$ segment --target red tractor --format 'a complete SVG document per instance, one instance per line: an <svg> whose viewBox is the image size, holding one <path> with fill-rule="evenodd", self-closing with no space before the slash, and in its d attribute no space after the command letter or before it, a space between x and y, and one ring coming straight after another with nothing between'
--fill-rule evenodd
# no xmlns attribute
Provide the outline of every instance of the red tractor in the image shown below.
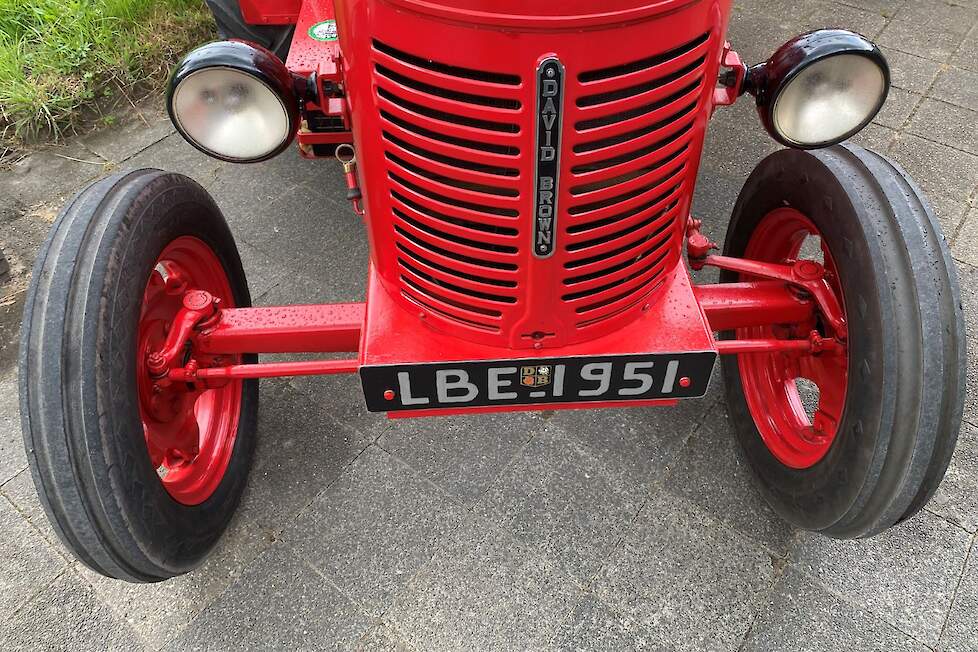
<svg viewBox="0 0 978 652"><path fill-rule="evenodd" d="M532 410L664 407L705 393L719 355L731 423L762 494L791 524L838 538L868 537L914 515L932 497L949 464L961 421L966 358L962 310L951 257L939 226L916 184L892 160L844 142L868 124L886 100L891 74L878 47L845 30L817 30L791 39L766 62L747 66L724 39L732 0L335 0L241 0L242 16L252 25L296 25L286 61L250 41L212 42L191 52L173 73L167 102L172 122L188 142L211 157L241 163L268 160L296 141L303 157L335 156L344 167L351 207L365 219L371 250L365 303L254 307L231 232L209 194L186 176L147 169L118 174L83 189L62 211L37 261L25 311L20 364L22 421L33 476L48 515L65 545L94 571L130 581L159 581L194 569L220 537L244 489L256 440L259 377L359 373L367 409L398 417ZM732 212L722 250L704 235L689 210L710 115L745 93L754 96L763 126L786 148L762 160L747 180ZM258 362L258 353L333 353L320 360ZM689 270L720 269L719 284L694 284Z"/></svg>

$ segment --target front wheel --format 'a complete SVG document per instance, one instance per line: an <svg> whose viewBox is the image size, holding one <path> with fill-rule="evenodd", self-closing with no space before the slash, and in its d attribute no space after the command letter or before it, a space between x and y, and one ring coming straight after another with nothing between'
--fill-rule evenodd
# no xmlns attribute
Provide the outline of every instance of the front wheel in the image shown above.
<svg viewBox="0 0 978 652"><path fill-rule="evenodd" d="M65 546L90 568L107 576L135 582L159 581L188 571L199 564L224 531L242 495L254 450L257 424L257 381L236 381L216 389L153 380L146 368L146 355L159 349L188 289L204 290L219 298L223 307L249 307L250 297L237 250L221 213L203 188L185 176L140 169L98 181L79 193L62 211L37 260L26 303L21 335L20 388L24 437L34 481L46 513ZM240 356L231 362L253 362L253 356Z"/></svg>
<svg viewBox="0 0 978 652"><path fill-rule="evenodd" d="M723 368L729 413L744 454L766 499L792 524L839 538L869 537L917 513L936 491L950 461L960 427L965 387L965 337L961 304L953 264L940 228L916 184L889 159L855 146L844 145L814 152L784 150L763 160L747 181L736 204L724 246L725 255L778 263L810 259L822 266L829 285L843 307L848 327L844 350L814 354L752 353L725 358ZM796 337L792 325L778 324L723 334L726 339ZM822 318L803 326L831 337ZM745 281L737 273L723 272L722 282Z"/></svg>

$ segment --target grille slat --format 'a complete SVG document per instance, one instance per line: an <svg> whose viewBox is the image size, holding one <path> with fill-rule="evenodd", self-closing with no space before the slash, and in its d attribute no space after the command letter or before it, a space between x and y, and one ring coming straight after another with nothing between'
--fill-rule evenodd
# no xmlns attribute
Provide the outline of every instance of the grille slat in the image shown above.
<svg viewBox="0 0 978 652"><path fill-rule="evenodd" d="M679 107L671 108L671 105L685 105L684 99L688 102L689 96L698 94L702 83L702 77L699 70L696 75L679 80L659 89L651 96L642 96L611 105L604 105L602 113L592 117L582 111L580 117L585 118L575 122L575 129L581 132L588 132L588 137L593 135L596 139L609 136L610 132L617 133L639 128L643 125L660 118L655 116L669 115L676 112ZM608 111L612 107L617 110ZM672 110L662 111L668 108Z"/></svg>
<svg viewBox="0 0 978 652"><path fill-rule="evenodd" d="M621 304L630 302L636 292L641 292L647 288L649 284L660 279L666 266L666 260L662 259L656 264L639 275L624 283L617 283L599 292L568 301L574 308L575 313L586 316L591 319L597 318L595 314L587 315L595 311L614 312Z"/></svg>
<svg viewBox="0 0 978 652"><path fill-rule="evenodd" d="M396 197L392 207L396 215L409 223L426 227L443 239L454 241L479 249L504 253L516 253L516 238L508 233L501 233L485 227L473 228L477 223L449 218L445 214L435 212L417 204L399 201Z"/></svg>
<svg viewBox="0 0 978 652"><path fill-rule="evenodd" d="M492 132L519 133L519 127L513 120L517 117L518 111L495 108L461 102L420 92L408 87L391 82L382 77L375 76L378 94L396 104L407 107L416 112L433 117L440 117L443 121L477 128Z"/></svg>
<svg viewBox="0 0 978 652"><path fill-rule="evenodd" d="M381 109L381 121L385 131L411 144L448 156L453 156L480 161L487 167L511 168L519 154L519 149L514 146L479 141L441 133L404 119Z"/></svg>
<svg viewBox="0 0 978 652"><path fill-rule="evenodd" d="M688 147L691 136L691 123L685 126L652 145L619 157L597 163L591 163L575 167L574 180L586 183L572 185L569 192L576 197L593 196L593 192L612 186L620 187L632 178L640 178L644 175L654 172L672 161L671 157L685 151Z"/></svg>
<svg viewBox="0 0 978 652"><path fill-rule="evenodd" d="M570 208L571 215L579 215L603 208L610 204L623 203L627 201L673 173L676 169L685 165L688 148L688 143L680 142L671 147L663 159L647 164L647 168L632 178L622 180L614 185L592 189L574 196L575 200L588 203L578 204Z"/></svg>
<svg viewBox="0 0 978 652"><path fill-rule="evenodd" d="M468 256L456 250L450 250L440 247L438 243L434 242L437 238L428 234L421 237L405 231L400 226L395 226L394 241L396 246L402 249L406 248L417 254L433 261L438 265L449 267L461 273L477 277L483 277L491 279L496 283L516 286L518 280L518 266L514 263L501 262Z"/></svg>
<svg viewBox="0 0 978 652"><path fill-rule="evenodd" d="M706 32L687 43L673 49L637 60L612 66L584 72L578 75L579 82L590 90L597 86L597 82L636 83L636 76L642 75L655 74L665 65L677 60L681 61L693 57L701 56L710 44L710 32Z"/></svg>
<svg viewBox="0 0 978 652"><path fill-rule="evenodd" d="M496 271L476 267L474 272L462 268L471 267L460 263L456 260L447 259L406 241L399 240L394 243L400 254L413 260L417 264L436 270L453 279L459 284L476 290L487 291L500 288L509 289L517 289L517 282L512 278L502 279L487 275Z"/></svg>
<svg viewBox="0 0 978 652"><path fill-rule="evenodd" d="M563 265L576 275L586 274L597 270L600 265L612 266L625 259L644 243L661 235L674 225L676 203L648 217L639 225L633 228L624 229L618 232L574 245L572 253L576 256Z"/></svg>
<svg viewBox="0 0 978 652"><path fill-rule="evenodd" d="M400 189L417 197L420 203L435 206L437 210L448 213L459 212L477 217L487 215L515 218L518 214L517 203L509 198L492 196L493 203L482 203L487 196L458 189L432 181L400 166L392 165L388 176ZM497 202L503 206L493 205Z"/></svg>
<svg viewBox="0 0 978 652"><path fill-rule="evenodd" d="M400 256L397 261L401 267L415 277L423 279L436 286L450 292L452 296L459 296L475 298L486 305L503 304L511 304L516 302L516 297L511 294L504 294L505 289L472 282L455 274L427 266L426 262L417 258L408 256Z"/></svg>
<svg viewBox="0 0 978 652"><path fill-rule="evenodd" d="M472 199L480 201L492 200L492 196L515 198L519 195L517 188L505 187L487 183L497 181L497 177L488 177L472 172L463 168L448 166L438 162L416 156L412 153L399 148L393 148L384 155L392 163L395 169L402 169L441 185L459 189L467 193L471 193Z"/></svg>
<svg viewBox="0 0 978 652"><path fill-rule="evenodd" d="M494 180L503 183L516 182L520 176L518 168L504 165L489 165L480 161L472 160L472 152L465 153L457 150L450 153L445 153L445 148L436 143L429 141L422 145L409 135L405 139L386 129L382 132L385 140L399 149L406 151L415 156L451 167L478 173L487 181L499 176L504 178ZM459 152L462 157L456 156Z"/></svg>
<svg viewBox="0 0 978 652"><path fill-rule="evenodd" d="M569 247L584 240L592 239L609 235L621 229L638 225L650 215L657 213L677 199L679 194L683 187L682 181L670 186L666 185L675 179L670 179L663 183L665 189L650 199L634 207L606 218L571 224L567 228L567 243Z"/></svg>
<svg viewBox="0 0 978 652"><path fill-rule="evenodd" d="M440 283L432 281L427 274L420 275L399 261L401 278L407 281L415 291L431 299L436 300L446 308L460 310L475 318L488 319L498 319L503 315L497 304L479 298L470 293L459 292Z"/></svg>
<svg viewBox="0 0 978 652"><path fill-rule="evenodd" d="M624 285L647 276L655 276L662 270L662 266L668 255L661 243L656 246L648 248L629 260L605 271L599 275L590 276L584 281L580 281L572 285L574 292L563 295L562 299L570 303L576 303L614 289L621 289Z"/></svg>
<svg viewBox="0 0 978 652"><path fill-rule="evenodd" d="M507 73L492 72L437 62L395 48L378 40L374 39L372 43L374 51L390 58L421 69L433 71L454 79L461 79L482 84L500 86L519 87L521 83L520 76Z"/></svg>

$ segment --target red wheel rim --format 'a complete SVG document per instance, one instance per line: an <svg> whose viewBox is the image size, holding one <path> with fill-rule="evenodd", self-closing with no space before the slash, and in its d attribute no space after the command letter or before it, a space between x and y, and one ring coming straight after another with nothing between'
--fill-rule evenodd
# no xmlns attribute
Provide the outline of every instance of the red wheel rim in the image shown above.
<svg viewBox="0 0 978 652"><path fill-rule="evenodd" d="M782 464L795 469L809 469L824 458L836 437L846 398L848 367L848 353L825 353L816 354L756 353L738 355L738 364L746 402L762 439L769 450ZM808 237L819 237L827 278L844 311L844 302L836 266L820 232L806 216L793 208L780 208L769 213L760 221L747 246L745 259L783 263L797 260ZM822 335L830 335L817 319L808 324L742 328L737 330L738 339L771 338L788 339L805 338L813 330L820 330ZM799 390L799 381L807 388L818 387L817 403L810 394L809 403L814 407L810 416Z"/></svg>
<svg viewBox="0 0 978 652"><path fill-rule="evenodd" d="M234 447L242 397L241 381L231 382L221 387L209 389L183 383L169 383L154 381L145 365L148 354L161 348L171 321L181 308L184 294L189 289L205 290L219 299L222 307L234 307L235 302L230 282L220 261L209 246L195 237L183 236L174 240L161 252L145 288L139 324L137 363L137 374L141 416L148 453L166 491L178 502L188 505L200 504L209 498L218 487L227 469ZM232 364L241 361L228 355L224 363ZM203 366L209 361L194 356Z"/></svg>

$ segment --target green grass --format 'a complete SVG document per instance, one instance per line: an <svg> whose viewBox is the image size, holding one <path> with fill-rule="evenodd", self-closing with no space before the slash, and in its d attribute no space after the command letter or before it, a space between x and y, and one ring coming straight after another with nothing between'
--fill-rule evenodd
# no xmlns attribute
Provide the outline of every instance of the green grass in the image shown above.
<svg viewBox="0 0 978 652"><path fill-rule="evenodd" d="M149 91L156 92L161 88L173 63L192 46L211 37L212 23L202 0L0 0L0 140L0 145L7 148L44 138L57 139L64 131L98 116L102 110Z"/></svg>

